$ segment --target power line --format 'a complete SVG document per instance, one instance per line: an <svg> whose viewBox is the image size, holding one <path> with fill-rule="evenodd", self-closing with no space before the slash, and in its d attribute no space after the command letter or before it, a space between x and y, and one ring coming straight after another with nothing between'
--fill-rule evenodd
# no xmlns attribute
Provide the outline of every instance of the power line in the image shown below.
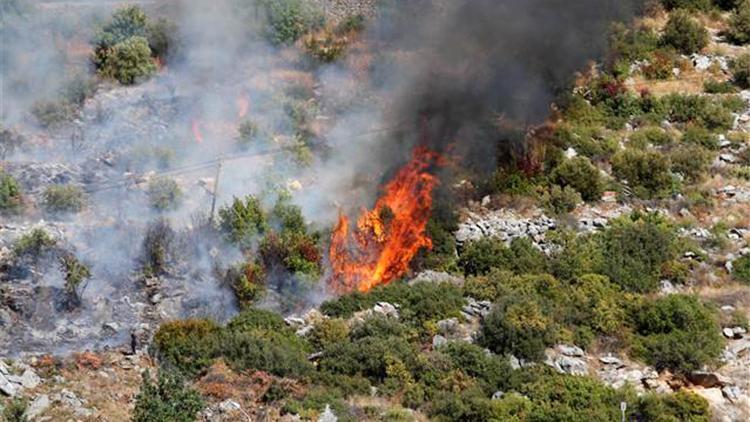
<svg viewBox="0 0 750 422"><path fill-rule="evenodd" d="M213 159L183 166L159 172L152 173L157 176L173 176L192 172L221 165L222 162L232 161L244 158L272 155L283 152L289 151L291 147L281 147L257 151L220 155ZM83 189L87 193L94 193L132 185L137 183L137 176L114 181L106 182L97 186L90 187ZM349 136L355 138L378 133L382 133L403 128L403 123L392 127L375 129L355 134Z"/></svg>

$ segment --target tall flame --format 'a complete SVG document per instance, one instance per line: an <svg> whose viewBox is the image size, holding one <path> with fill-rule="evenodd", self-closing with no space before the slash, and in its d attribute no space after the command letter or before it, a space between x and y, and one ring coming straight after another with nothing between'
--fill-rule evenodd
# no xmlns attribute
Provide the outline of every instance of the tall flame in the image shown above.
<svg viewBox="0 0 750 422"><path fill-rule="evenodd" d="M199 144L203 142L203 137L200 125L200 121L196 119L191 122L191 129L195 140Z"/></svg>
<svg viewBox="0 0 750 422"><path fill-rule="evenodd" d="M249 101L246 97L242 96L238 96L235 101L237 108L237 115L238 119L243 119L248 113L250 105Z"/></svg>
<svg viewBox="0 0 750 422"><path fill-rule="evenodd" d="M350 235L350 225L348 217L342 214L332 235L329 253L333 274L331 283L335 290L343 292L355 290L367 291L378 285L389 283L407 272L410 262L421 248L432 248L432 241L426 234L426 227L432 211L432 192L438 182L437 178L429 172L431 167L440 163L441 156L425 147L416 147L413 152L411 160L383 187L383 194L377 201L372 211L364 210L358 220L354 233Z"/></svg>

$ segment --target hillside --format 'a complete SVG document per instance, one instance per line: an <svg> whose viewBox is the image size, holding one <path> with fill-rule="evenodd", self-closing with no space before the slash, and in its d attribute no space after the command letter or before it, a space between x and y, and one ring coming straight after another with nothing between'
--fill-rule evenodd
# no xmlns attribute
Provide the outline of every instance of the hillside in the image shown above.
<svg viewBox="0 0 750 422"><path fill-rule="evenodd" d="M217 0L209 7L197 0L118 2L0 0L2 92L0 138L0 420L15 421L581 421L749 421L750 415L750 0L563 1L559 0L417 0Z"/></svg>

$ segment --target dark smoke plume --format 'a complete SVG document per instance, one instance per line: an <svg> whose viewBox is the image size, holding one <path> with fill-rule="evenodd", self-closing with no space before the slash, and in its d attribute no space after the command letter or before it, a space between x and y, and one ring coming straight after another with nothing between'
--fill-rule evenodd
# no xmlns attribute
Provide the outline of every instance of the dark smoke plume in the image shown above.
<svg viewBox="0 0 750 422"><path fill-rule="evenodd" d="M631 19L641 6L639 0L453 0L448 2L432 1L398 2L399 15L386 16L391 19L373 32L373 36L389 50L413 51L411 58L384 72L399 79L392 119L410 119L415 131L403 137L406 143L419 142L424 122L428 124L429 143L440 151L450 144L465 154L482 156L488 167L496 163L487 161L498 143L509 136L501 130L499 122L507 122L523 131L526 126L539 124L549 115L550 105L561 93L570 88L570 83L576 72L584 69L589 61L601 58L606 49L608 32L612 22ZM402 2L410 5L404 14ZM404 80L399 75L406 74L411 75Z"/></svg>

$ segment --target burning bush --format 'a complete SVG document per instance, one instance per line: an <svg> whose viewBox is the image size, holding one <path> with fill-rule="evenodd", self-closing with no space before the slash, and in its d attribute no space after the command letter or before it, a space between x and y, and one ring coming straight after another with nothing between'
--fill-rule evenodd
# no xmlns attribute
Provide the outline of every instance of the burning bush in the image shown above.
<svg viewBox="0 0 750 422"><path fill-rule="evenodd" d="M11 176L0 169L0 214L16 213L21 209L22 203L22 196L21 189L16 179Z"/></svg>
<svg viewBox="0 0 750 422"><path fill-rule="evenodd" d="M43 192L43 206L45 210L50 213L76 213L82 211L85 205L85 200L84 193L81 188L73 185L51 185Z"/></svg>

